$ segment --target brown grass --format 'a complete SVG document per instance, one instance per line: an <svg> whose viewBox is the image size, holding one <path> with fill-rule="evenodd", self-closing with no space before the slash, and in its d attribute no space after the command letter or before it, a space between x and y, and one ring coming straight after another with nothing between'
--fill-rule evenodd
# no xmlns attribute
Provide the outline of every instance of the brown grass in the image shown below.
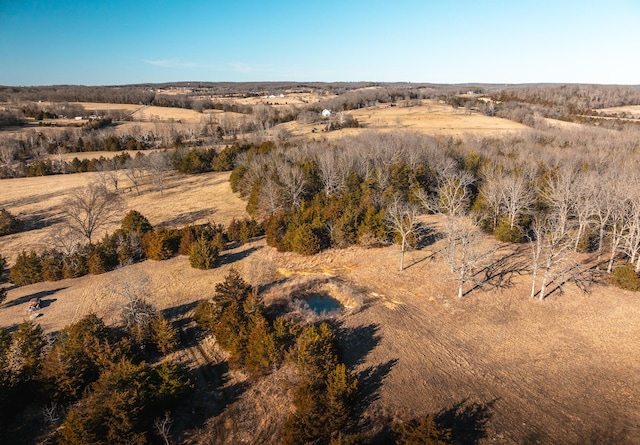
<svg viewBox="0 0 640 445"><path fill-rule="evenodd" d="M629 105L627 106L613 107L594 110L601 113L610 114L619 114L626 113L629 117L636 118L640 118L640 105Z"/></svg>
<svg viewBox="0 0 640 445"><path fill-rule="evenodd" d="M358 374L367 400L363 428L375 432L383 422L447 410L459 426L476 427L477 443L640 443L634 431L640 421L640 375L637 371L640 331L640 301L635 294L596 285L587 296L570 285L542 302L528 298L529 275L514 276L511 285L502 289L477 289L462 300L455 297L456 289L440 252L443 241L410 253L406 270L399 273L397 246L379 249L354 248L327 251L312 257L277 252L260 240L225 253L222 267L208 272L191 269L185 256L162 262L149 261L97 276L41 284L10 290L7 304L0 309L0 325L8 327L18 324L26 315L26 301L36 293L49 303L38 319L46 331L55 331L91 310L115 323L123 300L118 294L118 285L132 279L147 283L151 303L162 309L188 316L196 301L210 295L214 286L233 267L255 284L265 285L265 298L286 298L301 280L336 281L364 299L360 308L338 318L346 359ZM280 392L283 384L250 388L227 413L238 412L237 407L257 405L259 413L246 413L244 421L227 414L192 433L192 444L218 435L222 419L237 425L246 422L258 429L255 434L268 436L274 425L260 423L260 415L291 406ZM227 386L243 379L242 375L231 374ZM233 437L245 437L242 428ZM269 394L280 394L269 402ZM204 361L200 356L188 360Z"/></svg>
<svg viewBox="0 0 640 445"><path fill-rule="evenodd" d="M298 136L303 135L316 138L324 138L335 139L347 134L356 134L366 130L390 131L405 130L437 135L459 135L468 134L497 135L529 130L528 127L510 120L494 117L490 117L474 112L454 108L445 104L425 100L422 105L405 107L372 107L345 112L358 120L362 128L350 128L328 132L313 132L313 129L322 130L327 122L320 122L316 124L303 124L296 122L280 124L292 134Z"/></svg>
<svg viewBox="0 0 640 445"><path fill-rule="evenodd" d="M184 122L195 123L200 122L203 118L203 114L193 110L169 107L149 106L148 107L144 107L135 112L132 116L134 120L149 121L163 121L172 120Z"/></svg>
<svg viewBox="0 0 640 445"><path fill-rule="evenodd" d="M164 196L160 195L153 184L146 184L141 189L141 194L137 195L133 190L121 193L124 202L120 219L130 210L139 210L154 225L181 226L193 223L202 223L213 221L227 225L234 218L240 218L246 215L244 202L231 192L228 182L229 173L211 173L194 176L170 175L166 180ZM0 251L11 263L20 251L34 249L39 251L51 246L51 238L64 228L63 206L67 195L71 190L85 186L100 179L98 172L78 174L1 180L2 194L0 198L0 208L4 208L26 222L29 230L0 238ZM119 226L119 220L105 227L104 232L111 232ZM128 190L128 181L123 176L121 190Z"/></svg>

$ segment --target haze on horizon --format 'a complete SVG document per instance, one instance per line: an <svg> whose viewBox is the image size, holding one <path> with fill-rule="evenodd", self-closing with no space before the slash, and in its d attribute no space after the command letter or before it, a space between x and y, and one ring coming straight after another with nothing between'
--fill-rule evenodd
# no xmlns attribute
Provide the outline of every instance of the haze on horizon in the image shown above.
<svg viewBox="0 0 640 445"><path fill-rule="evenodd" d="M640 39L640 3L632 0L613 0L608 2L561 0L479 2L468 0L454 0L450 2L409 0L392 3L376 0L343 2L334 0L298 2L287 0L277 2L239 1L126 1L96 2L63 0L55 2L0 0L0 85L20 86L66 84L103 85L189 81L352 81L456 83L567 83L640 84L640 57L635 46Z"/></svg>

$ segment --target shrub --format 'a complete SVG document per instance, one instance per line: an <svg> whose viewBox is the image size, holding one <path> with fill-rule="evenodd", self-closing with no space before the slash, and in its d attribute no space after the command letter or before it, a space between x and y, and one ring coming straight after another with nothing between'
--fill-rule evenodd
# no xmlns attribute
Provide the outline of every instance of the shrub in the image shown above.
<svg viewBox="0 0 640 445"><path fill-rule="evenodd" d="M335 334L327 323L323 323L317 327L312 325L304 329L298 337L295 345L289 354L289 358L296 366L300 375L306 380L313 382L324 381L332 370L338 365L338 346Z"/></svg>
<svg viewBox="0 0 640 445"><path fill-rule="evenodd" d="M75 278L86 275L88 272L87 260L87 256L82 252L77 252L69 256L64 257L63 272L63 276L65 279L70 278Z"/></svg>
<svg viewBox="0 0 640 445"><path fill-rule="evenodd" d="M175 349L178 344L178 333L169 321L161 315L156 315L151 322L151 340L160 353L165 354Z"/></svg>
<svg viewBox="0 0 640 445"><path fill-rule="evenodd" d="M46 355L42 369L42 376L46 383L48 392L55 401L68 401L78 399L89 385L98 379L102 367L107 366L113 358L109 355L105 355L104 347L109 341L111 336L103 321L93 314L89 314L79 321L62 329L57 341ZM110 344L109 350L117 350Z"/></svg>
<svg viewBox="0 0 640 445"><path fill-rule="evenodd" d="M61 443L72 445L79 444L142 444L147 443L145 434L139 431L140 414L149 398L149 373L144 364L137 365L127 361L121 361L112 365L109 369L102 373L99 379L94 383L92 392L82 403L74 405L70 410L60 429Z"/></svg>
<svg viewBox="0 0 640 445"><path fill-rule="evenodd" d="M322 241L310 224L304 224L298 227L294 233L292 243L292 250L297 253L304 255L313 255L319 252L322 248Z"/></svg>
<svg viewBox="0 0 640 445"><path fill-rule="evenodd" d="M9 278L11 282L17 286L22 286L35 283L42 281L42 266L40 258L33 250L28 255L26 252L22 251L18 256L14 265L10 270Z"/></svg>
<svg viewBox="0 0 640 445"><path fill-rule="evenodd" d="M229 240L230 241L245 243L251 238L262 235L262 229L256 220L252 218L251 219L245 218L247 219L239 220L233 219L229 225L226 232Z"/></svg>
<svg viewBox="0 0 640 445"><path fill-rule="evenodd" d="M181 238L179 247L177 252L181 255L189 255L192 244L201 236L202 232L202 227L194 225L185 226L180 229Z"/></svg>
<svg viewBox="0 0 640 445"><path fill-rule="evenodd" d="M153 409L162 411L168 408L183 397L189 394L194 388L194 384L191 379L187 370L175 364L164 362L159 366L152 369L150 375L149 387L153 405Z"/></svg>
<svg viewBox="0 0 640 445"><path fill-rule="evenodd" d="M178 232L170 231L164 228L158 228L144 234L143 243L144 248L147 258L158 261L167 259L173 256L174 253L177 253L180 241Z"/></svg>
<svg viewBox="0 0 640 445"><path fill-rule="evenodd" d="M11 345L8 354L8 371L13 374L14 379L18 381L26 381L35 377L39 373L42 356L42 351L45 345L44 335L40 325L30 320L26 320L21 323L11 336Z"/></svg>
<svg viewBox="0 0 640 445"><path fill-rule="evenodd" d="M5 258L1 255L0 256L0 277L4 271L5 267L6 269L7 262Z"/></svg>
<svg viewBox="0 0 640 445"><path fill-rule="evenodd" d="M239 186L240 182L248 170L245 166L240 166L232 171L229 181L230 181L230 186L233 192L236 193L239 191Z"/></svg>
<svg viewBox="0 0 640 445"><path fill-rule="evenodd" d="M4 209L0 209L0 236L7 235L19 232L23 226L22 222L20 221L8 211Z"/></svg>
<svg viewBox="0 0 640 445"><path fill-rule="evenodd" d="M505 242L518 243L522 242L523 238L523 234L521 229L517 226L511 227L509 223L508 218L503 218L498 224L494 232L495 237L499 240Z"/></svg>
<svg viewBox="0 0 640 445"><path fill-rule="evenodd" d="M153 228L147 219L142 214L135 210L132 210L123 218L121 226L122 231L128 234L137 234L141 236L150 231L154 229Z"/></svg>
<svg viewBox="0 0 640 445"><path fill-rule="evenodd" d="M196 242L191 245L189 258L191 266L194 268L205 270L211 269L217 267L219 263L219 252L217 247L214 242L207 240L205 237L201 236Z"/></svg>
<svg viewBox="0 0 640 445"><path fill-rule="evenodd" d="M230 171L234 169L235 158L236 158L240 150L237 145L225 147L213 160L211 164L212 171Z"/></svg>
<svg viewBox="0 0 640 445"><path fill-rule="evenodd" d="M273 215L267 220L265 233L266 237L266 241L268 245L274 247L281 252L290 250L286 239L287 227L289 222L289 218L287 214L281 211L280 213Z"/></svg>
<svg viewBox="0 0 640 445"><path fill-rule="evenodd" d="M87 259L87 268L89 273L94 274L99 274L107 272L114 269L118 264L118 256L114 245L109 240L105 240L105 242L98 244L91 249L91 253Z"/></svg>
<svg viewBox="0 0 640 445"><path fill-rule="evenodd" d="M42 278L46 281L57 281L62 279L63 277L64 255L60 252L54 249L43 252L41 256Z"/></svg>
<svg viewBox="0 0 640 445"><path fill-rule="evenodd" d="M206 300L200 302L196 307L193 318L200 327L205 330L213 330L218 320L219 316L219 312L218 308L215 303Z"/></svg>
<svg viewBox="0 0 640 445"><path fill-rule="evenodd" d="M640 276L636 273L632 264L626 263L616 267L613 271L610 278L611 283L616 286L625 289L635 291L640 291Z"/></svg>
<svg viewBox="0 0 640 445"><path fill-rule="evenodd" d="M279 355L275 337L267 321L264 317L260 317L257 321L253 329L249 334L247 347L246 368L252 375L257 376L265 374L270 370L279 364Z"/></svg>

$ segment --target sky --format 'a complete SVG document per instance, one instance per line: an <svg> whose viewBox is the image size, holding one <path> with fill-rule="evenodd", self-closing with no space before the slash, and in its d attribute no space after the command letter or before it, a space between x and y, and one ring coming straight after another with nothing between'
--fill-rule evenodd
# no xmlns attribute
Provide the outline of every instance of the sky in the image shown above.
<svg viewBox="0 0 640 445"><path fill-rule="evenodd" d="M0 85L20 86L65 84L112 85L182 81L347 81L457 83L561 83L640 84L640 0L534 0L441 0L328 0L236 1L94 0L0 0Z"/></svg>

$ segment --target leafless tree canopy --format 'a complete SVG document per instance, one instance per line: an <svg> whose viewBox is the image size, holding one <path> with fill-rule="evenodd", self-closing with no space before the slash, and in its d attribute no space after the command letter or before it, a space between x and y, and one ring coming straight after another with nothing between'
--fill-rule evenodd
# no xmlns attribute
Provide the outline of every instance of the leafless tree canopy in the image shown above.
<svg viewBox="0 0 640 445"><path fill-rule="evenodd" d="M86 187L74 190L68 196L64 206L64 211L68 224L69 228L86 238L90 244L97 231L112 222L119 216L122 206L120 198L115 194L108 191L103 185L97 184L93 184Z"/></svg>

